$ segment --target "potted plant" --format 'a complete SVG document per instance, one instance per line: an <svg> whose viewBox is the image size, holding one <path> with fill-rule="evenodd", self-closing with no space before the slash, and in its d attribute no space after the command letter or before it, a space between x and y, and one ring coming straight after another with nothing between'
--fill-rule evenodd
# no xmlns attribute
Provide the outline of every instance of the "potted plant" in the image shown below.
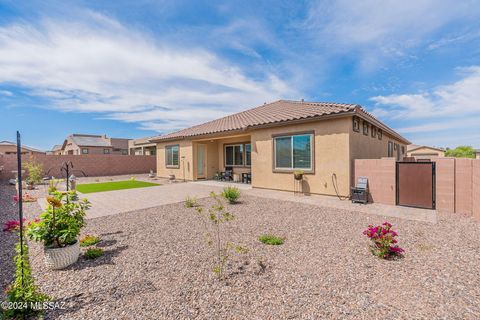
<svg viewBox="0 0 480 320"><path fill-rule="evenodd" d="M65 192L61 192L55 191L51 196L47 197L48 204L46 209L37 220L32 222L28 227L27 236L34 241L42 241L44 244L44 259L47 266L52 269L62 269L76 262L80 253L78 237L82 228L85 224L84 218L87 210L91 207L87 199L79 200L75 191Z"/></svg>
<svg viewBox="0 0 480 320"><path fill-rule="evenodd" d="M295 180L301 180L303 179L304 171L302 170L296 170L293 172Z"/></svg>

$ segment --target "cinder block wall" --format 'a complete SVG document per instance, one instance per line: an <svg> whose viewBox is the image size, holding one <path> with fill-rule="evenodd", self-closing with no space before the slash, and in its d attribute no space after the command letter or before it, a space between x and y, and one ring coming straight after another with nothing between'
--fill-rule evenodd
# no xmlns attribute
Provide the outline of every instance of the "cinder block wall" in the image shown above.
<svg viewBox="0 0 480 320"><path fill-rule="evenodd" d="M83 172L88 176L104 176L128 174L136 174L147 173L151 170L156 171L156 156L104 155L96 155L37 155L30 157L29 156L23 157L23 162L33 160L43 165L44 173L50 176L61 177L60 169L63 162L67 161L71 161L74 167L74 175L81 177ZM4 167L0 175L0 180L6 180L14 177L12 171L17 170L16 155L4 155L0 157L0 165Z"/></svg>
<svg viewBox="0 0 480 320"><path fill-rule="evenodd" d="M436 163L436 210L446 212L453 212L472 216L480 221L480 159L442 158L431 159ZM369 185L371 196L370 201L387 204L395 205L395 194L396 190L395 171L395 160L392 158L385 158L381 159L359 159L355 160L355 180L361 176L369 177Z"/></svg>

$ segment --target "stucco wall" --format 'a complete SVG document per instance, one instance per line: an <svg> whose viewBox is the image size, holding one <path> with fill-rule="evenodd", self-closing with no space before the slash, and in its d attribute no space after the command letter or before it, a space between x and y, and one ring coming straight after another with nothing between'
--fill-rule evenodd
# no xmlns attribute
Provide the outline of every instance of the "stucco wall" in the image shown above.
<svg viewBox="0 0 480 320"><path fill-rule="evenodd" d="M369 198L369 202L374 202L392 205L396 205L396 160L393 158L385 158L383 159L360 159L354 160L354 171L355 181L360 177L368 177Z"/></svg>
<svg viewBox="0 0 480 320"><path fill-rule="evenodd" d="M441 211L450 212L455 212L455 158L445 158L441 157L432 159L432 160L436 162L436 206L437 210Z"/></svg>
<svg viewBox="0 0 480 320"><path fill-rule="evenodd" d="M455 206L456 206L455 210L457 213L470 214L472 213L472 195L473 197L472 188L473 164L473 160L469 159L465 159L457 158L455 161L455 172L456 176L455 185Z"/></svg>
<svg viewBox="0 0 480 320"><path fill-rule="evenodd" d="M157 146L157 176L162 177L167 177L172 174L178 179L193 180L193 154L192 141L186 140L181 140L177 141L158 143ZM165 147L170 145L179 145L179 164L178 168L170 168L166 167L165 162ZM186 157L182 160L182 157Z"/></svg>
<svg viewBox="0 0 480 320"><path fill-rule="evenodd" d="M314 158L315 172L311 174L305 174L303 190L308 193L331 195L337 195L332 180L336 181L339 195L348 196L350 186L349 179L349 127L351 123L350 117L333 119L309 123L256 130L251 132L252 154L252 187L278 189L294 191L294 179L292 173L281 173L273 172L273 144L272 135L302 132L314 130L315 134L314 145Z"/></svg>

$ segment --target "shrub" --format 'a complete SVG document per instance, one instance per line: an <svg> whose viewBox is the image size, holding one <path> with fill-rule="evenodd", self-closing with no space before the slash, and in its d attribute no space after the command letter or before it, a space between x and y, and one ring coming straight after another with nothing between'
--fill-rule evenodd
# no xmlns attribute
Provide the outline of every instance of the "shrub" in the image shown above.
<svg viewBox="0 0 480 320"><path fill-rule="evenodd" d="M87 199L79 200L74 190L67 193L56 192L51 196L47 197L48 206L44 212L40 215L40 219L32 222L27 229L27 236L34 241L42 241L46 247L63 247L72 244L76 242L81 230L85 223L84 219L86 212L91 206Z"/></svg>
<svg viewBox="0 0 480 320"><path fill-rule="evenodd" d="M383 259L388 259L393 257L403 255L404 250L397 245L396 246L397 241L396 238L398 234L392 229L392 225L388 222L384 222L381 226L375 226L369 225L367 229L362 233L365 235L372 241L370 248L371 252L376 256Z"/></svg>
<svg viewBox="0 0 480 320"><path fill-rule="evenodd" d="M18 319L22 318L24 319L32 315L39 313L42 310L35 309L36 303L42 303L51 300L48 296L39 292L38 288L35 284L34 279L31 274L31 270L29 262L29 255L28 246L24 243L22 247L19 241L16 246L16 255L14 256L15 268L15 278L11 285L9 285L5 291L6 297L6 307L2 306L3 312L0 312L0 319ZM4 227L3 231L8 232L13 232L18 234L20 230L20 222L13 220L7 222ZM13 304L14 308L8 308L9 303ZM26 223L26 219L22 220ZM22 308L18 308L18 306L22 306Z"/></svg>
<svg viewBox="0 0 480 320"><path fill-rule="evenodd" d="M102 249L98 248L89 248L84 254L86 259L92 260L97 258L103 255L104 253L104 251Z"/></svg>
<svg viewBox="0 0 480 320"><path fill-rule="evenodd" d="M43 166L40 164L38 164L32 160L32 161L24 163L24 168L25 168L27 172L27 176L26 181L28 184L33 185L38 184L42 182Z"/></svg>
<svg viewBox="0 0 480 320"><path fill-rule="evenodd" d="M186 208L191 208L196 207L198 206L197 199L198 198L194 197L187 196L186 201L185 199L185 204L184 204Z"/></svg>
<svg viewBox="0 0 480 320"><path fill-rule="evenodd" d="M278 237L274 235L268 234L266 234L259 237L259 241L260 241L265 244L270 245L281 245L283 244L285 239L281 237Z"/></svg>
<svg viewBox="0 0 480 320"><path fill-rule="evenodd" d="M101 240L99 237L91 235L85 235L80 241L80 246L82 247L86 247L94 245L100 242Z"/></svg>
<svg viewBox="0 0 480 320"><path fill-rule="evenodd" d="M225 187L221 195L230 203L232 204L237 202L240 197L241 194L239 189L236 187Z"/></svg>

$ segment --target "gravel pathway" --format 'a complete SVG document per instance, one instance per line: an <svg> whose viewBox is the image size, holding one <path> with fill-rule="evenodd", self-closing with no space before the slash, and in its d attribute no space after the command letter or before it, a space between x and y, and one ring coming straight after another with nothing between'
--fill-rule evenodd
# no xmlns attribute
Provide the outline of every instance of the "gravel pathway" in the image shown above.
<svg viewBox="0 0 480 320"><path fill-rule="evenodd" d="M204 244L200 220L192 210L184 208L182 204L174 204L90 220L83 233L101 235L106 255L94 261L81 260L68 270L50 271L44 269L40 245L31 246L31 257L35 275L44 292L66 303L67 309L51 311L46 315L47 319L382 319L480 319L480 261L477 254L480 241L480 225L469 218L453 215L438 214L438 224L388 218L398 232L400 245L407 250L405 258L394 261L382 261L372 256L367 247L368 243L361 233L368 224L381 224L383 220L382 216L364 214L291 202L245 196L242 203L227 207L237 217L222 230L225 238L250 248L249 254L232 258L228 271L227 281L218 282L212 272L212 251ZM267 246L257 241L257 236L270 232L287 238L283 246ZM260 267L258 261L266 265L265 271ZM211 199L202 199L201 203L209 203Z"/></svg>

